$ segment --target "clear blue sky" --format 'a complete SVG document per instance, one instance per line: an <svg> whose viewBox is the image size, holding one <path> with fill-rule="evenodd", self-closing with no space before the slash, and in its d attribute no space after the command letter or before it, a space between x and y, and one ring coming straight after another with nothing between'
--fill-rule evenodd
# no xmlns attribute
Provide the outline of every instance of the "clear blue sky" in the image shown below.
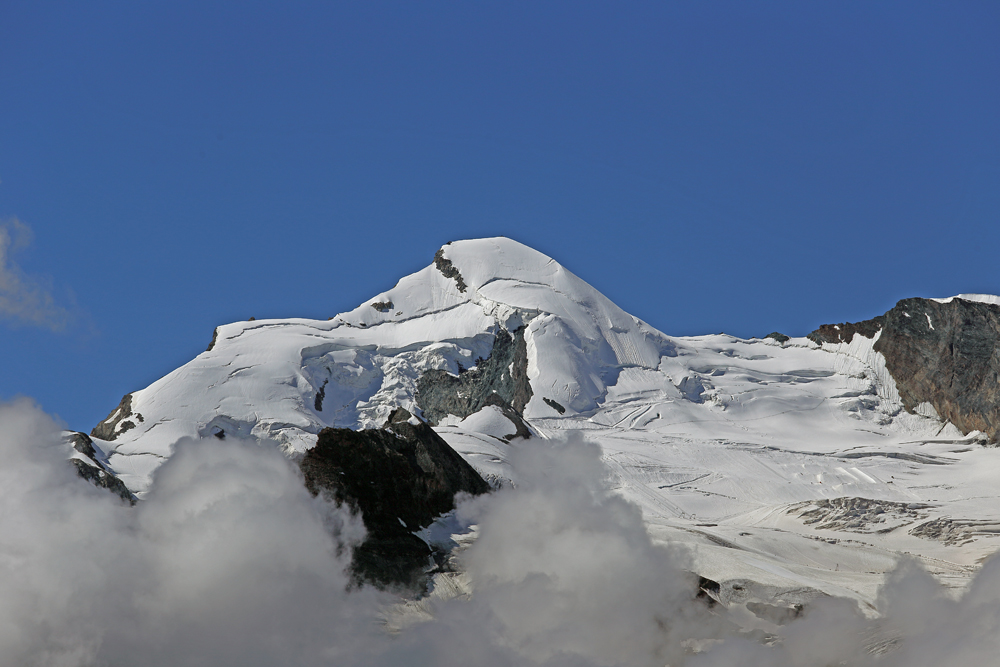
<svg viewBox="0 0 1000 667"><path fill-rule="evenodd" d="M741 2L632 3L538 2L375 2L0 2L0 220L6 221L0 239L0 397L29 394L76 429L89 430L127 392L141 388L204 350L216 325L237 319L294 316L324 318L349 309L430 262L436 248L451 239L507 234L556 258L624 308L670 334L727 332L747 338L777 330L801 336L822 323L880 315L902 297L1000 291L1000 2Z"/></svg>

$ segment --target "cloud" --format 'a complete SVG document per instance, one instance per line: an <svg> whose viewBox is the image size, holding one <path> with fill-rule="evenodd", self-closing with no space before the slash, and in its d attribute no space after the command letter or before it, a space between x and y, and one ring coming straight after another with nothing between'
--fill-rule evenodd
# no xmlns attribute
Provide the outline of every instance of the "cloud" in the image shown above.
<svg viewBox="0 0 1000 667"><path fill-rule="evenodd" d="M342 651L358 656L383 637L374 619L382 595L370 590L347 592L347 547L364 534L359 519L308 494L294 468L276 450L246 443L183 441L157 474L149 499L133 509L75 476L55 423L28 401L0 406L0 616L0 663L68 667L114 664L171 665L324 665Z"/></svg>
<svg viewBox="0 0 1000 667"><path fill-rule="evenodd" d="M914 561L905 560L886 581L877 603L882 615L870 619L853 602L831 598L814 600L802 615L767 639L740 634L727 609L694 602L689 557L681 550L652 542L638 509L609 490L598 447L577 439L527 443L514 458L519 487L460 502L455 520L478 527L479 538L461 555L472 594L424 603L431 614L392 634L384 630L382 618L399 600L369 588L349 588L345 569L364 529L358 517L306 493L296 468L272 447L229 439L179 441L174 456L157 471L149 496L134 509L76 476L56 423L24 398L0 409L0 663L49 667L88 667L100 665L338 666L606 667L610 666L733 667L939 667L995 663L1000 650L1000 560L989 560L964 594L949 594Z"/></svg>
<svg viewBox="0 0 1000 667"><path fill-rule="evenodd" d="M12 256L18 251L30 245L33 237L31 230L27 225L16 218L10 218L0 224L0 316L14 323L41 327L56 331L64 330L71 318L70 311L57 303L51 294L51 290L41 279L26 275L15 262Z"/></svg>

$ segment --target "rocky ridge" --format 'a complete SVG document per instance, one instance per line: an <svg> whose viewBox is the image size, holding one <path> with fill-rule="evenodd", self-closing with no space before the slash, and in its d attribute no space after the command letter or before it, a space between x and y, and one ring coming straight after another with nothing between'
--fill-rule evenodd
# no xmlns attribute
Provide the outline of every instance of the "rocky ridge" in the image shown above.
<svg viewBox="0 0 1000 667"><path fill-rule="evenodd" d="M912 413L925 404L930 406L943 421L952 423L965 435L979 430L995 443L1000 439L1000 305L959 298L944 300L910 298L901 300L885 314L862 322L822 326L809 335L810 339L820 344L850 343L856 334L876 340L873 349L884 357L886 368L894 379L904 408Z"/></svg>

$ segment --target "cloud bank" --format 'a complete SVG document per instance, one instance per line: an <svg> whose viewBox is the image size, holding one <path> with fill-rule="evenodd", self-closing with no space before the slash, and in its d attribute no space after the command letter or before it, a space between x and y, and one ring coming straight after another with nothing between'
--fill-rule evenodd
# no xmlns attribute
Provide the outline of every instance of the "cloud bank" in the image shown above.
<svg viewBox="0 0 1000 667"><path fill-rule="evenodd" d="M64 330L71 318L69 310L58 304L53 297L50 290L42 280L26 275L14 261L13 256L17 251L30 245L33 237L31 230L27 225L16 218L11 218L0 223L0 317L17 324L36 326L56 331Z"/></svg>
<svg viewBox="0 0 1000 667"><path fill-rule="evenodd" d="M888 578L879 598L880 618L866 618L851 601L817 599L801 617L767 636L741 634L725 608L696 603L689 560L682 550L653 543L644 527L639 509L608 490L598 448L583 441L531 442L514 459L520 486L460 503L456 519L478 526L479 539L461 555L474 593L428 603L431 617L390 634L381 621L396 598L369 588L349 589L345 570L364 529L358 517L307 494L296 469L273 448L230 440L181 441L174 456L158 470L150 495L134 509L75 476L57 425L28 400L0 405L0 660L3 664L72 667L117 665L310 666L574 666L801 667L834 665L907 667L994 664L1000 652L1000 561L990 560L961 597L950 596L914 562L906 561Z"/></svg>

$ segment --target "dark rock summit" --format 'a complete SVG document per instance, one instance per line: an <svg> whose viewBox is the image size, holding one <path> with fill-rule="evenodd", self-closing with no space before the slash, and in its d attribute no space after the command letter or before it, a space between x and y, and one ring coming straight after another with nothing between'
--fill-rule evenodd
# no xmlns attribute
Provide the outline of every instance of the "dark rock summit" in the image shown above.
<svg viewBox="0 0 1000 667"><path fill-rule="evenodd" d="M527 377L527 351L523 327L511 333L501 329L497 331L489 359L479 361L475 367L457 376L442 370L432 370L423 374L418 383L415 399L424 416L432 424L436 424L449 414L464 418L491 404L510 407L519 419L533 393Z"/></svg>
<svg viewBox="0 0 1000 667"><path fill-rule="evenodd" d="M423 584L432 549L412 532L428 527L440 514L453 510L456 493L483 494L491 489L481 476L426 423L415 418L405 409L399 408L392 413L383 428L358 431L348 429L326 428L320 432L316 446L307 452L300 464L307 488L314 494L324 493L360 512L369 536L355 551L352 566L355 582L367 581L382 587L402 586L417 589Z"/></svg>
<svg viewBox="0 0 1000 667"><path fill-rule="evenodd" d="M884 315L857 324L824 325L808 336L818 343L850 342L857 333L872 339L878 331L882 332L873 348L885 357L887 369L895 380L904 408L912 413L920 403L930 403L942 420L951 421L964 435L976 430L986 433L992 442L997 442L1000 431L1000 306L956 298L947 303L921 298L903 299Z"/></svg>

